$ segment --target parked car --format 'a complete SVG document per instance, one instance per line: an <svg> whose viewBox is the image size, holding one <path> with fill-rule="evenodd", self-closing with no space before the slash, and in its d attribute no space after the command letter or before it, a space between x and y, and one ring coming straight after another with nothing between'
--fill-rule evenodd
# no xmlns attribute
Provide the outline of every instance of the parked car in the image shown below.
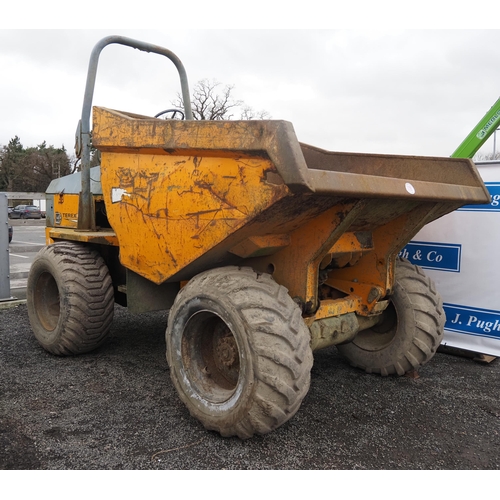
<svg viewBox="0 0 500 500"><path fill-rule="evenodd" d="M14 208L10 214L10 218L15 219L13 218L20 219L41 219L41 212L39 207L31 205L19 205Z"/></svg>
<svg viewBox="0 0 500 500"><path fill-rule="evenodd" d="M9 225L8 228L9 244L12 240L13 236L13 227Z"/></svg>

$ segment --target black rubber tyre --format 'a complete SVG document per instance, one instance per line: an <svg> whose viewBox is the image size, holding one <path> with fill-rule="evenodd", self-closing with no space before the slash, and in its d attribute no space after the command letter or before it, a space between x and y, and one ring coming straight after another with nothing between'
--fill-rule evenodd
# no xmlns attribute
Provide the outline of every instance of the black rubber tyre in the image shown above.
<svg viewBox="0 0 500 500"><path fill-rule="evenodd" d="M419 267L412 265L408 260L398 260L396 265L395 284L390 304L384 314L383 321L373 328L360 332L351 343L336 346L340 353L347 358L352 365L362 369L369 373L376 373L384 376L396 374L400 376L425 364L433 357L443 338L445 315L442 304L442 300L431 279L427 277Z"/></svg>
<svg viewBox="0 0 500 500"><path fill-rule="evenodd" d="M107 266L98 252L84 245L71 242L59 242L42 249L37 255L30 269L27 286L27 303L29 318L35 337L45 350L58 355L70 355L88 352L100 346L106 338L112 323L114 311L114 293L112 283Z"/></svg>
<svg viewBox="0 0 500 500"><path fill-rule="evenodd" d="M289 420L297 411L309 388L313 361L309 331L302 318L301 312L284 287L279 285L267 274L257 274L247 268L229 267L207 271L193 278L179 293L169 314L166 336L167 358L173 383L192 416L200 420L207 429L217 431L223 436L237 436L245 440L255 434L266 434Z"/></svg>

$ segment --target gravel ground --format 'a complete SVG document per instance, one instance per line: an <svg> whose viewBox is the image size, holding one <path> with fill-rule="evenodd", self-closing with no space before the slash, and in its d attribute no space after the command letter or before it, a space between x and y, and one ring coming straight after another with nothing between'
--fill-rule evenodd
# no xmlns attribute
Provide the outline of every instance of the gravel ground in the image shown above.
<svg viewBox="0 0 500 500"><path fill-rule="evenodd" d="M77 357L56 357L44 351L32 337L25 304L0 311L0 469L22 469L103 469L205 469L288 469L402 469L406 470L423 469L498 469L500 465L500 402L499 398L500 362L480 364L466 358L439 353L420 372L418 377L384 378L365 374L349 366L332 347L316 353L310 390L296 416L275 432L245 441L208 432L191 417L178 398L170 381L165 355L166 313L131 314L117 305L114 324L108 341L99 350Z"/></svg>

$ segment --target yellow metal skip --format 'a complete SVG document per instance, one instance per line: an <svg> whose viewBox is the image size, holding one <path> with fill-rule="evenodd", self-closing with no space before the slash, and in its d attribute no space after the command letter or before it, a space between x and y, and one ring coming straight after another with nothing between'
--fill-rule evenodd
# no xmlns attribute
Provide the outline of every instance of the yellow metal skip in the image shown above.
<svg viewBox="0 0 500 500"><path fill-rule="evenodd" d="M289 193L285 185L270 184L266 180L266 173L275 170L269 160L247 158L182 156L165 154L136 154L103 152L101 167L101 179L108 219L120 242L120 259L123 265L155 283L160 284L217 245L268 207Z"/></svg>
<svg viewBox="0 0 500 500"><path fill-rule="evenodd" d="M368 321L382 311L388 303L382 299L392 293L397 253L424 225L468 202L482 201L487 193L471 163L460 160L380 155L343 154L325 151L298 143L290 123L282 121L209 122L162 120L101 108L94 108L93 145L101 151L101 184L107 218L114 232L106 241L119 245L120 262L126 268L156 284L188 280L204 270L236 264L251 267L259 272L272 274L302 308L308 322L354 313ZM94 238L89 234L75 233L70 238Z"/></svg>

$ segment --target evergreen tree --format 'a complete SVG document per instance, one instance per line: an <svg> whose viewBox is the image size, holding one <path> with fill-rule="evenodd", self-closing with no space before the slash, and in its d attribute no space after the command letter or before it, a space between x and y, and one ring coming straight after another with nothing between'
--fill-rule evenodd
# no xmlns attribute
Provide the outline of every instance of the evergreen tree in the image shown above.
<svg viewBox="0 0 500 500"><path fill-rule="evenodd" d="M34 192L44 192L52 179L71 173L70 159L64 147L56 148L52 145L48 146L45 141L35 147L24 148L18 136L15 136L8 144L0 149L0 190L11 192L19 191Z"/></svg>

